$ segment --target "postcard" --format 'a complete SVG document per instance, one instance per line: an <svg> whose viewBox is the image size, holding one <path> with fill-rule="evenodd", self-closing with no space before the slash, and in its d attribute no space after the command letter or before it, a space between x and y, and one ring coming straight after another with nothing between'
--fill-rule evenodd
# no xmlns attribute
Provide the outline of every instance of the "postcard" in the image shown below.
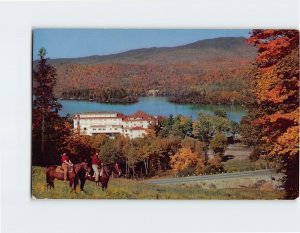
<svg viewBox="0 0 300 233"><path fill-rule="evenodd" d="M299 35L298 30L248 29L243 30L171 29L48 29L39 28L33 30L32 73L32 197L39 199L110 199L235 200L253 200L262 199L273 200L296 199L299 194Z"/></svg>

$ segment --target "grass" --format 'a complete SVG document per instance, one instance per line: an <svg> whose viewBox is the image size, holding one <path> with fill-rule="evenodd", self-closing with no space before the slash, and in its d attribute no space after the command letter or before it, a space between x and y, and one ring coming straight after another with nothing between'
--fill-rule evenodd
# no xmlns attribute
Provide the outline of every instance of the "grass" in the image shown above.
<svg viewBox="0 0 300 233"><path fill-rule="evenodd" d="M35 198L42 199L46 198L51 199L191 199L211 199L226 200L233 199L237 200L252 199L281 199L284 194L282 191L270 189L256 189L251 187L241 188L223 188L222 186L218 187L218 184L208 184L203 182L199 184L198 183L194 184L191 183L165 186L148 184L141 181L137 181L125 179L112 179L109 183L108 190L104 192L92 182L87 181L83 192L77 191L75 192L70 189L68 185L61 181L55 180L55 189L47 190L45 179L45 168L39 167L32 167L32 194Z"/></svg>
<svg viewBox="0 0 300 233"><path fill-rule="evenodd" d="M268 165L267 161L262 159L258 159L258 160L253 162L248 159L238 160L240 159L236 159L232 160L229 160L225 162L224 163L224 167L227 172L247 171L259 170L263 169L267 169L269 165Z"/></svg>

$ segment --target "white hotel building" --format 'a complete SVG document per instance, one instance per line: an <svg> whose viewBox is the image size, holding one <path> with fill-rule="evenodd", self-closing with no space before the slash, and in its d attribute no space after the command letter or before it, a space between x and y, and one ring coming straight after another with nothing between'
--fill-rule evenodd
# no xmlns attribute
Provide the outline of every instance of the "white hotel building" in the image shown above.
<svg viewBox="0 0 300 233"><path fill-rule="evenodd" d="M105 134L110 137L113 137L119 134L133 138L142 137L147 134L147 130L150 124L155 122L156 118L145 113L141 111L139 111L131 115L123 115L122 113L114 112L95 112L79 113L73 118L74 128L79 130L80 134L89 135Z"/></svg>

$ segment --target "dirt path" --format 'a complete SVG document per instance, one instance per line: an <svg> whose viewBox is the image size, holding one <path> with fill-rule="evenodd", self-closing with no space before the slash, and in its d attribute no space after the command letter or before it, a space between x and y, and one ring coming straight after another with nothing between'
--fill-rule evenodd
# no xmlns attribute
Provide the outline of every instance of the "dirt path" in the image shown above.
<svg viewBox="0 0 300 233"><path fill-rule="evenodd" d="M248 159L250 155L253 150L253 149L240 143L236 143L234 144L229 144L225 151L224 155L226 156L228 155L233 156L232 159L237 160L241 160ZM214 155L213 151L209 150L208 153L209 156L211 157L215 156Z"/></svg>

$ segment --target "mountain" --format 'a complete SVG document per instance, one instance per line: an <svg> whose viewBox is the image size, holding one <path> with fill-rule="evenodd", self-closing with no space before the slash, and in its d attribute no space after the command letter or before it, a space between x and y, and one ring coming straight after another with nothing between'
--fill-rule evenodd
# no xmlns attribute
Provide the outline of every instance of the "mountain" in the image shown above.
<svg viewBox="0 0 300 233"><path fill-rule="evenodd" d="M153 64L166 64L187 63L191 63L195 64L209 60L224 59L253 59L256 54L256 49L246 43L246 38L240 37L224 37L220 38L201 40L185 45L173 47L147 48L137 49L115 54L100 56L92 56L76 58L54 59L49 60L50 63L55 64L67 63L80 64L138 64L142 65Z"/></svg>

